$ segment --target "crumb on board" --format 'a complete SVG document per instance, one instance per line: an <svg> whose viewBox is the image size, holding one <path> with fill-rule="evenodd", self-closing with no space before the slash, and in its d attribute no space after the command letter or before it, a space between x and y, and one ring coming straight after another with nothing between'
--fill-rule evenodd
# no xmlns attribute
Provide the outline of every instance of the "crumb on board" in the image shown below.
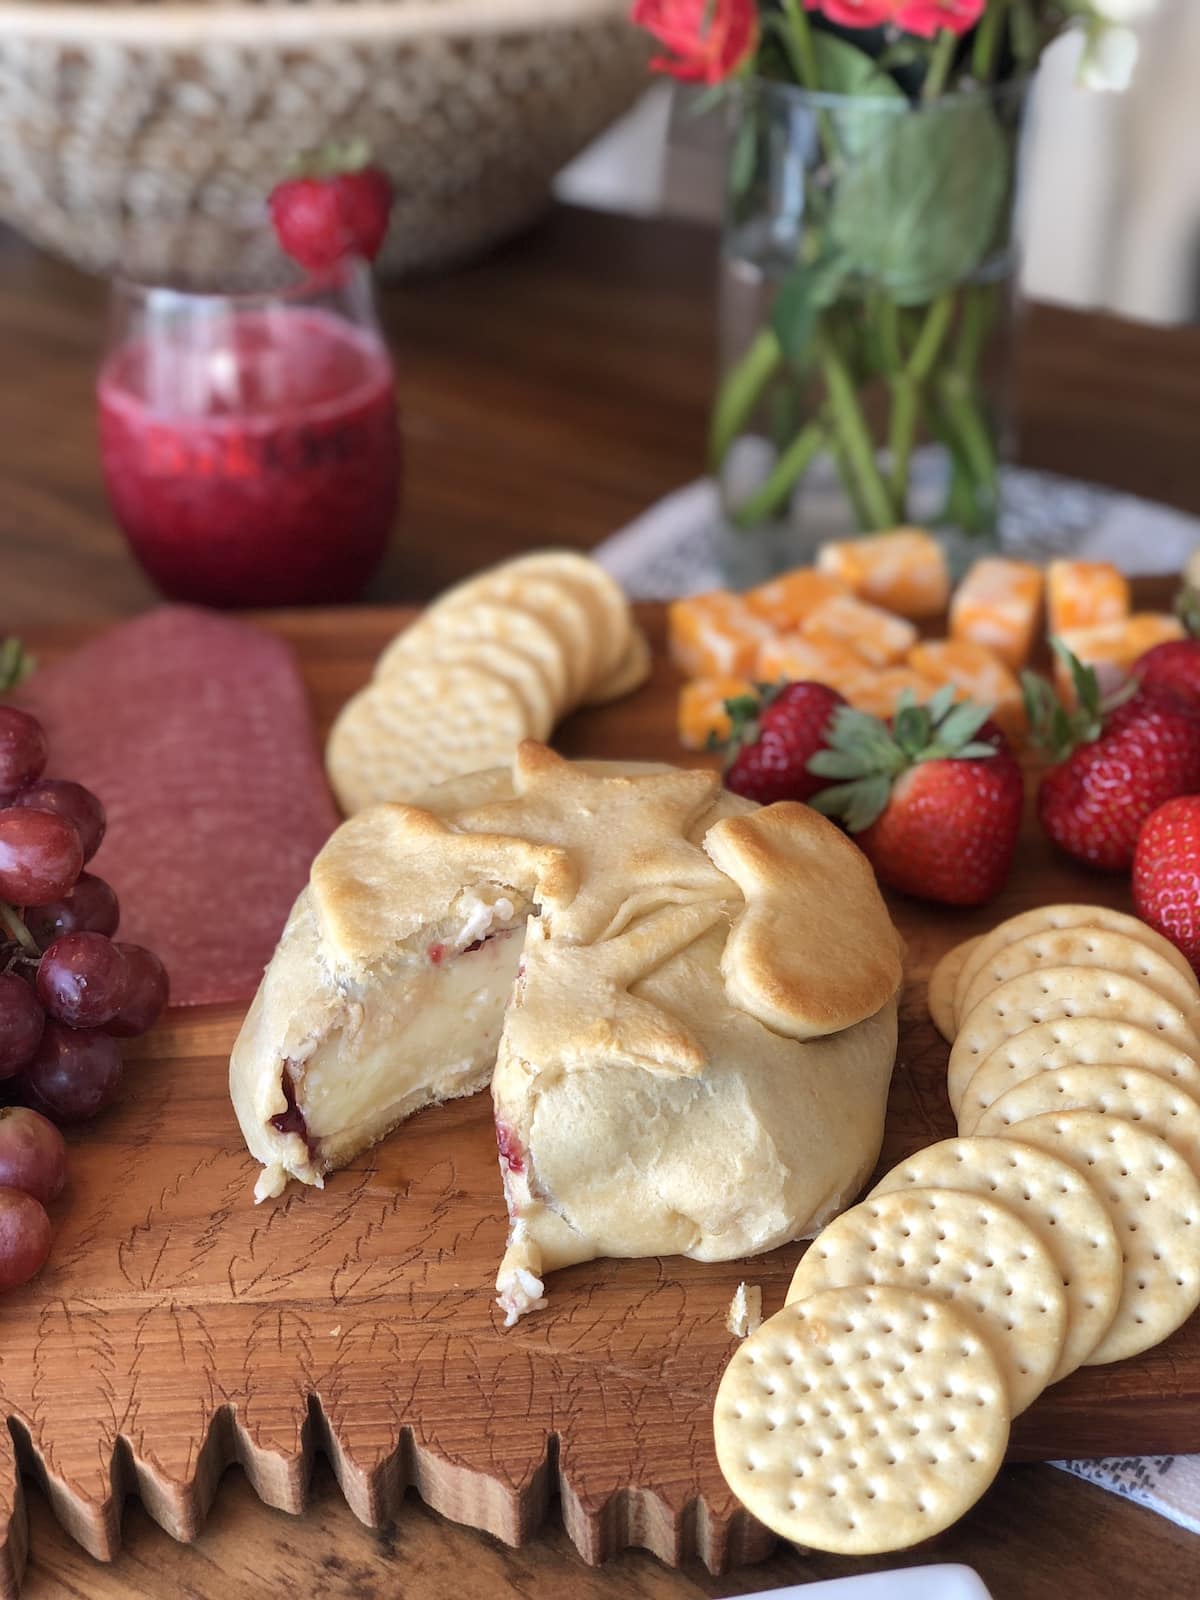
<svg viewBox="0 0 1200 1600"><path fill-rule="evenodd" d="M738 1286L732 1299L726 1321L727 1330L737 1338L744 1338L756 1331L762 1322L762 1293L760 1287L742 1282Z"/></svg>

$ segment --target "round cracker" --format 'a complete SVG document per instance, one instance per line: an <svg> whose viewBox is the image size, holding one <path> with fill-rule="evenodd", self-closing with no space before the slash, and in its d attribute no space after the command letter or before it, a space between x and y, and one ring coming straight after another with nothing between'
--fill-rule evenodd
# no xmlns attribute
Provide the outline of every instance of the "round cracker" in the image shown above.
<svg viewBox="0 0 1200 1600"><path fill-rule="evenodd" d="M378 659L373 677L383 681L418 660L449 659L481 641L510 646L535 660L546 681L553 708L553 720L557 720L569 698L570 671L567 650L558 632L535 615L512 606L481 602L460 608L443 608L440 603L425 613L391 642Z"/></svg>
<svg viewBox="0 0 1200 1600"><path fill-rule="evenodd" d="M558 715L558 707L547 678L533 657L510 645L482 640L459 646L439 646L428 659L434 662L458 662L470 666L476 666L505 680L516 690L527 710L531 736L541 742L546 741L552 732Z"/></svg>
<svg viewBox="0 0 1200 1600"><path fill-rule="evenodd" d="M1028 1078L995 1101L977 1123L978 1134L1003 1136L1017 1129L1013 1137L1020 1139L1019 1124L1033 1117L1055 1111L1088 1110L1121 1117L1164 1139L1200 1177L1200 1103L1169 1080L1133 1065L1068 1066Z"/></svg>
<svg viewBox="0 0 1200 1600"><path fill-rule="evenodd" d="M1020 975L990 991L963 1020L953 1046L947 1072L948 1095L957 1118L972 1078L987 1056L1005 1040L1036 1024L1062 1017L1098 1017L1124 1021L1158 1033L1184 1054L1200 1055L1200 1045L1190 1016L1138 979L1106 968L1068 967L1040 968Z"/></svg>
<svg viewBox="0 0 1200 1600"><path fill-rule="evenodd" d="M969 1321L943 1300L908 1290L863 1286L825 1290L778 1312L738 1347L724 1372L713 1409L717 1461L732 1491L759 1520L785 1538L811 1548L852 1555L870 1555L906 1548L948 1527L968 1510L996 1476L1008 1445L1009 1424L1003 1379L993 1352Z"/></svg>
<svg viewBox="0 0 1200 1600"><path fill-rule="evenodd" d="M1002 947L978 969L963 998L964 1016L991 990L1014 977L1044 967L1067 966L1099 967L1136 977L1187 1013L1200 999L1200 990L1189 968L1185 978L1175 965L1142 941L1113 930L1081 925L1070 928L1040 930Z"/></svg>
<svg viewBox="0 0 1200 1600"><path fill-rule="evenodd" d="M413 662L404 671L396 670L384 681L374 682L348 702L333 725L326 748L326 766L332 788L347 815L380 801L408 801L446 778L510 761L517 744L529 734L528 712L517 691L504 680L479 668L459 663Z"/></svg>
<svg viewBox="0 0 1200 1600"><path fill-rule="evenodd" d="M966 1014L962 1001L978 970L1004 946L1038 932L1081 926L1089 926L1123 933L1146 944L1175 965L1183 977L1191 974L1187 962L1173 945L1135 916L1103 906L1065 903L1038 907L1008 919L997 926L982 938L961 972L955 995L955 1014L960 1023Z"/></svg>
<svg viewBox="0 0 1200 1600"><path fill-rule="evenodd" d="M982 1117L999 1098L1032 1076L1070 1066L1131 1064L1162 1077L1200 1101L1200 1063L1161 1034L1113 1018L1062 1017L1039 1023L1003 1041L976 1069L961 1100L958 1113L959 1132L968 1135L981 1130Z"/></svg>
<svg viewBox="0 0 1200 1600"><path fill-rule="evenodd" d="M587 605L593 614L601 641L597 659L596 683L614 675L630 650L634 627L629 600L619 585L598 562L579 552L567 549L552 549L534 552L506 563L505 570L510 573L548 579L565 585Z"/></svg>
<svg viewBox="0 0 1200 1600"><path fill-rule="evenodd" d="M927 1291L950 1300L990 1344L1001 1366L1014 1416L1024 1410L1047 1385L1062 1356L1067 1324L1067 1300L1060 1270L1029 1224L998 1202L967 1192L925 1188L907 1189L868 1198L837 1217L818 1235L799 1263L786 1295L788 1304L824 1288L866 1283L881 1283Z"/></svg>
<svg viewBox="0 0 1200 1600"><path fill-rule="evenodd" d="M917 1152L889 1171L867 1198L908 1188L949 1189L992 1198L1012 1211L1033 1230L1059 1269L1067 1299L1067 1326L1062 1352L1049 1381L1056 1382L1076 1369L1097 1345L1112 1321L1120 1299L1123 1277L1121 1247L1107 1211L1087 1181L1067 1162L1032 1146L1021 1144L1018 1136L1011 1138L951 1138Z"/></svg>
<svg viewBox="0 0 1200 1600"><path fill-rule="evenodd" d="M1048 1150L1073 1164L1090 1182L1108 1209L1124 1253L1124 1277L1121 1301L1111 1327L1086 1364L1100 1364L1135 1355L1164 1340L1182 1324L1200 1304L1200 1182L1187 1163L1166 1141L1123 1119L1097 1112L1079 1110L1038 1116L1020 1124L1019 1140Z"/></svg>
<svg viewBox="0 0 1200 1600"><path fill-rule="evenodd" d="M514 569L515 564L509 563L484 573L448 591L432 609L430 615L473 607L481 603L505 607L535 616L551 629L561 643L567 666L567 707L576 705L593 682L607 646L597 617L577 592L563 583L537 574Z"/></svg>
<svg viewBox="0 0 1200 1600"><path fill-rule="evenodd" d="M590 706L606 704L634 692L648 679L652 668L652 652L648 639L641 629L635 625L625 652L613 671L592 688L584 699L584 704Z"/></svg>
<svg viewBox="0 0 1200 1600"><path fill-rule="evenodd" d="M942 956L931 972L927 987L927 1004L930 1015L938 1031L947 1042L953 1042L957 1028L954 995L958 977L965 963L981 939L979 935L953 947Z"/></svg>

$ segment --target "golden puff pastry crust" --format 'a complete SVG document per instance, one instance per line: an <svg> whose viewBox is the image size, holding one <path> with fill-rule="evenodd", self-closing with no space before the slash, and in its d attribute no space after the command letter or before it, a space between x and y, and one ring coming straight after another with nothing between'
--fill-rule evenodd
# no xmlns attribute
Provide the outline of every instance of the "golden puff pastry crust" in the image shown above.
<svg viewBox="0 0 1200 1600"><path fill-rule="evenodd" d="M865 860L832 826L802 806L757 807L721 789L713 774L629 763L572 763L526 741L508 772L492 770L443 783L422 806L375 806L346 822L318 857L233 1051L230 1090L249 1148L265 1164L258 1195L277 1194L290 1177L313 1184L422 1106L491 1084L510 1234L497 1285L509 1320L542 1303L545 1272L595 1256L685 1253L701 1260L734 1259L810 1233L855 1196L876 1161L895 1046L900 946Z"/></svg>

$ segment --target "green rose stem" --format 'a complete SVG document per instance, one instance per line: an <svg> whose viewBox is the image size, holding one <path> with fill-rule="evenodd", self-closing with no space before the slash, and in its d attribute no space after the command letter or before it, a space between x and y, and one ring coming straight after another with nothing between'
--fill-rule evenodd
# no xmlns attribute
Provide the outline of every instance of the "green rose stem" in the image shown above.
<svg viewBox="0 0 1200 1600"><path fill-rule="evenodd" d="M889 488L897 514L902 519L905 514L911 458L923 405L924 391L949 329L955 307L955 292L949 289L937 297L929 306L910 354L902 369L892 377L892 403L888 442L891 462Z"/></svg>
<svg viewBox="0 0 1200 1600"><path fill-rule="evenodd" d="M957 36L951 29L943 28L939 33L930 55L929 64L921 91L921 101L927 105L942 93L953 64L957 45Z"/></svg>
<svg viewBox="0 0 1200 1600"><path fill-rule="evenodd" d="M793 486L803 475L827 441L825 429L821 421L813 420L808 423L779 457L766 480L731 516L738 528L748 529L779 510Z"/></svg>
<svg viewBox="0 0 1200 1600"><path fill-rule="evenodd" d="M788 24L783 36L788 53L800 84L811 92L819 88L819 71L812 33L807 16L796 0L782 0L782 10Z"/></svg>
<svg viewBox="0 0 1200 1600"><path fill-rule="evenodd" d="M1008 8L1008 0L993 0L985 11L977 27L972 49L972 75L979 84L989 84L992 80L996 65L1002 28Z"/></svg>
<svg viewBox="0 0 1200 1600"><path fill-rule="evenodd" d="M868 526L875 529L891 528L897 520L893 504L876 459L874 445L861 409L853 379L823 318L815 335L815 347L824 375L830 414L844 450L846 464L857 483L862 502L868 514Z"/></svg>
<svg viewBox="0 0 1200 1600"><path fill-rule="evenodd" d="M767 326L762 329L719 388L710 422L709 453L711 467L715 472L720 466L726 453L754 411L763 391L782 363L782 352L773 328Z"/></svg>

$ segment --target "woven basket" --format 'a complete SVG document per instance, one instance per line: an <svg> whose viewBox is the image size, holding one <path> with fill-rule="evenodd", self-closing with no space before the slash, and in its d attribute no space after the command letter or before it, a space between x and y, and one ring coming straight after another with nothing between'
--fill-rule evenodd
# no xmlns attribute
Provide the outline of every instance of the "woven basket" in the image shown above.
<svg viewBox="0 0 1200 1600"><path fill-rule="evenodd" d="M629 105L645 81L645 43L626 20L627 0L358 0L285 3L7 4L0 0L0 216L38 242L86 268L155 280L252 283L271 277L280 264L265 220L264 197L297 150L362 136L395 182L397 202L380 266L392 274L440 267L468 257L530 221L545 204L554 173Z"/></svg>

